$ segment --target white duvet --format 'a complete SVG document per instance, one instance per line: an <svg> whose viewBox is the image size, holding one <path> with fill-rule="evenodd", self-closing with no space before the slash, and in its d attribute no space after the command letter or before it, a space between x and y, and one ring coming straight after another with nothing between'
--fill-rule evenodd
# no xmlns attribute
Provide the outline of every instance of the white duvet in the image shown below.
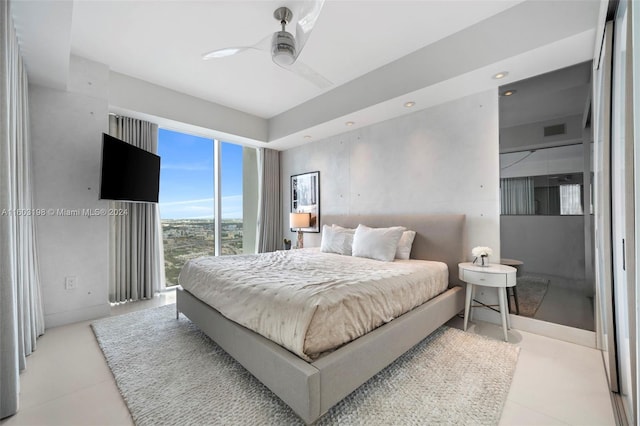
<svg viewBox="0 0 640 426"><path fill-rule="evenodd" d="M399 260L388 262L321 252L316 248L258 254L199 258L186 263L179 277L179 282L182 287L229 319L250 329L279 344L306 360L317 358L321 353L331 350L358 337L395 318L443 292L448 287L448 269L445 263L419 260Z"/></svg>

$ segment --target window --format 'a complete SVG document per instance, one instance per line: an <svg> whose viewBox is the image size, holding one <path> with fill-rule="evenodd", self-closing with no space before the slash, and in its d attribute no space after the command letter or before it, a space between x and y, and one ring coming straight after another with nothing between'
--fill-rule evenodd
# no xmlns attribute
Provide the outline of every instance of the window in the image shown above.
<svg viewBox="0 0 640 426"><path fill-rule="evenodd" d="M506 153L500 154L501 174L500 185L501 207L501 215L583 215L583 187L584 149L581 143L564 146Z"/></svg>
<svg viewBox="0 0 640 426"><path fill-rule="evenodd" d="M176 132L160 129L158 136L158 152L161 158L160 189L159 204L164 246L166 286L176 285L180 271L187 260L201 256L214 255L215 238L214 223L214 141L212 140Z"/></svg>
<svg viewBox="0 0 640 426"><path fill-rule="evenodd" d="M560 174L540 176L533 176L518 178L500 178L501 192L501 215L583 215L583 196L582 173L574 174Z"/></svg>
<svg viewBox="0 0 640 426"><path fill-rule="evenodd" d="M242 146L225 142L221 142L221 190L222 194L221 201L222 216L221 231L221 254L243 254L243 150Z"/></svg>
<svg viewBox="0 0 640 426"><path fill-rule="evenodd" d="M160 128L158 136L158 152L161 157L160 192L159 203L164 245L166 286L177 285L179 273L187 260L203 256L251 253L255 252L255 232L257 217L257 167L255 149L217 140L199 137ZM220 203L220 224L216 222L216 199ZM253 236L246 236L244 232L247 228L253 232ZM217 175L220 179L218 190L216 183ZM219 240L219 248L216 254L216 244ZM245 210L249 221L245 223Z"/></svg>

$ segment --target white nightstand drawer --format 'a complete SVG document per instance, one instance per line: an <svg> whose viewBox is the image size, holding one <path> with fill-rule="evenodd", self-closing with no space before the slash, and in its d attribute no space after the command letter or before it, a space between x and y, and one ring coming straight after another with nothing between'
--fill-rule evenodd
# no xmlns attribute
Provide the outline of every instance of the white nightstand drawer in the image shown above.
<svg viewBox="0 0 640 426"><path fill-rule="evenodd" d="M468 283L489 286L507 286L507 274L501 273L490 273L471 271L462 269L463 275L462 280Z"/></svg>

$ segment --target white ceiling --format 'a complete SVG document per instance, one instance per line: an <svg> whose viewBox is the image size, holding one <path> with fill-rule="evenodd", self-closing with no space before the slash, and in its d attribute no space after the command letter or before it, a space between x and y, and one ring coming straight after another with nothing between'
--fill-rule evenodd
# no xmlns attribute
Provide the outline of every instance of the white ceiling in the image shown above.
<svg viewBox="0 0 640 426"><path fill-rule="evenodd" d="M582 115L585 111L591 88L591 82L592 66L591 62L585 62L554 71L505 85L500 88L500 92L503 93L508 90L516 90L515 94L511 96L501 96L500 101L500 127L502 128L543 121L570 115Z"/></svg>
<svg viewBox="0 0 640 426"><path fill-rule="evenodd" d="M202 53L229 46L250 46L281 28L272 11L284 4L296 13L302 1L258 1L76 1L74 6L71 45L72 53L110 66L112 70L265 118L270 118L320 94L322 90L272 63L269 52L251 50L237 56L207 61L201 59ZM337 86L349 81L431 43L512 6L520 1L327 1L308 41L299 58ZM295 27L288 29L295 34Z"/></svg>
<svg viewBox="0 0 640 426"><path fill-rule="evenodd" d="M208 61L200 60L202 53L222 47L251 45L278 29L278 23L272 16L274 9L285 4L296 13L301 2L282 0L245 1L83 0L67 1L12 0L12 11L31 82L57 87L65 86L70 54L106 64L111 70L267 119L274 148L285 148L303 142L302 135L312 131L314 140L344 131L344 118L354 113L360 126L414 111L388 105L413 98L421 108L455 97L498 86L501 82L491 80L490 75L507 66L512 81L591 59L600 0L560 1L527 0L415 0L411 1L383 0L326 1L315 28L299 59L334 83L332 87L322 90L273 63L268 52L251 51L232 57ZM402 63L410 64L413 57L429 64L425 70L403 69ZM300 120L299 115L314 116L317 110L324 111L317 119ZM480 37L487 41L478 49L472 44ZM395 87L382 87L393 80ZM476 39L464 39L463 33ZM322 106L322 100L333 102ZM377 83L369 87L364 82Z"/></svg>

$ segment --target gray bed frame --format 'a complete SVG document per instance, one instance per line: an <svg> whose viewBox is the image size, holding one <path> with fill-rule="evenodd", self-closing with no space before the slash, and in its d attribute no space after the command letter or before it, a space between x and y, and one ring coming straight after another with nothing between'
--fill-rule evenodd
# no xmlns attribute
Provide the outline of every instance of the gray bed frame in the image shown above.
<svg viewBox="0 0 640 426"><path fill-rule="evenodd" d="M373 227L401 225L417 232L411 254L411 258L443 261L448 264L450 285L448 290L435 298L367 334L312 362L307 362L280 346L258 334L225 318L213 308L201 301L185 290L179 287L177 291L177 314L182 313L287 404L299 416L308 424L317 420L334 405L462 310L464 306L464 292L458 277L457 264L464 260L464 215L437 215L347 216L323 215L323 223L354 227L361 223ZM306 246L319 246L320 235L307 234Z"/></svg>

